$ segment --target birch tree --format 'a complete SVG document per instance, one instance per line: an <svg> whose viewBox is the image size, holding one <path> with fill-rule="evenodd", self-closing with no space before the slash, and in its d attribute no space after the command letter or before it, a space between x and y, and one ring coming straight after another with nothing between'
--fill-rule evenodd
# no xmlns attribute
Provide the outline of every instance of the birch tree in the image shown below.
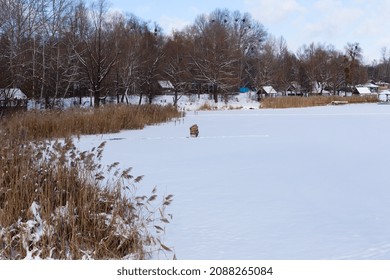
<svg viewBox="0 0 390 280"><path fill-rule="evenodd" d="M11 1L7 0L1 0L0 5L1 8L0 13L1 20L0 21L0 32L2 39L2 52L1 54L3 62L8 66L7 71L8 75L4 77L2 83L9 87L22 87L25 83L28 70L28 64L30 60L28 49L31 39L39 26L40 22L37 12L40 8L42 3L38 0L15 0Z"/></svg>
<svg viewBox="0 0 390 280"><path fill-rule="evenodd" d="M129 94L136 95L140 90L140 75L142 61L140 55L142 47L142 35L147 28L147 24L133 15L124 16L120 14L115 15L114 31L117 35L118 39L116 43L116 48L121 51L120 58L115 67L115 78L117 101L120 102L124 102L129 103Z"/></svg>
<svg viewBox="0 0 390 280"><path fill-rule="evenodd" d="M41 83L40 96L41 98L45 97L45 106L53 107L56 99L65 97L73 80L68 78L73 75L68 75L73 71L73 67L69 63L69 58L72 54L69 51L66 35L70 30L70 23L69 19L72 11L72 0L47 0L46 5L42 7L42 13L41 18L44 22L41 26L41 37L40 52L41 62L41 73L40 77Z"/></svg>

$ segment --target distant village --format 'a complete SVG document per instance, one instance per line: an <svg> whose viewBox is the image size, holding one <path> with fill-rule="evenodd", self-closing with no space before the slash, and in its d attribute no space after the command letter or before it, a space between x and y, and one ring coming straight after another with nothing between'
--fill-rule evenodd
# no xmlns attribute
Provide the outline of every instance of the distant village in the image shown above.
<svg viewBox="0 0 390 280"><path fill-rule="evenodd" d="M173 95L174 106L182 95L207 94L216 102L227 100L236 93L255 92L259 101L269 97L327 95L382 95L387 101L390 79L390 55L384 51L382 59L371 65L364 65L363 51L358 42L346 42L344 49L338 50L328 43L303 42L297 53L290 51L283 37L277 38L267 32L265 27L248 13L218 9L206 14L199 15L193 23L182 30L175 31L171 34L166 34L157 23L146 22L135 15L107 11L105 0L90 5L74 0L66 0L60 5L49 8L48 0L16 1L4 2L5 7L0 12L0 108L27 108L29 103L38 109L61 107L64 99L73 99L73 106L83 106L85 98L90 98L89 106L97 107L108 102L129 103L129 97L136 97L139 103L152 103L155 97L164 94ZM38 8L43 15L37 18L34 12Z"/></svg>

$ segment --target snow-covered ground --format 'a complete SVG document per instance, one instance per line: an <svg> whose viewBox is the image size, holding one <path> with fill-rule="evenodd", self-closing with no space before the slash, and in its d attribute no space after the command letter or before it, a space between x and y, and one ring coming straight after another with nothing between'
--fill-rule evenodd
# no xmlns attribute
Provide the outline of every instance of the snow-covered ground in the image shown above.
<svg viewBox="0 0 390 280"><path fill-rule="evenodd" d="M258 97L256 92L249 92L245 93L238 93L230 95L227 102L220 98L216 104L209 94L193 94L191 95L179 94L177 105L179 110L186 111L193 111L197 110L202 106L206 105L213 109L223 110L228 109L258 109L260 104L257 100ZM80 106L86 108L91 108L94 98L92 97L83 97L80 104L79 98L74 98L58 99L55 104L61 108L67 108L75 106ZM153 100L154 104L164 105L173 104L174 100L173 94L168 95L158 95ZM35 100L29 100L28 105L28 109L44 108L44 103L39 103ZM130 95L127 100L131 104L139 104L140 96ZM106 103L116 103L116 96L106 97ZM148 99L145 95L140 102L143 104L148 104Z"/></svg>
<svg viewBox="0 0 390 280"><path fill-rule="evenodd" d="M146 175L140 185L140 192L148 193L156 185L160 194L174 194L174 200L168 211L173 214L173 221L167 225L165 245L173 246L177 259L390 259L390 253L390 106L373 104L330 106L297 109L223 110L215 111L187 112L185 119L134 131L124 131L118 134L83 136L75 143L85 151L107 140L103 161L107 164L119 161L122 167L134 167L133 175ZM187 138L191 124L198 124L200 132L199 138Z"/></svg>
<svg viewBox="0 0 390 280"><path fill-rule="evenodd" d="M225 99L219 97L219 102L216 103L210 96L209 94L204 94L196 95L198 94L186 95L179 95L178 103L177 104L179 110L188 111L196 111L201 107L206 105L215 110L245 109L258 109L260 105L256 92L249 91L245 93L238 93L228 97L228 101L223 100ZM169 103L173 103L173 95L164 95L162 96L158 96L154 99L154 103L164 105ZM133 98L130 102L137 103ZM144 102L146 103L146 99Z"/></svg>

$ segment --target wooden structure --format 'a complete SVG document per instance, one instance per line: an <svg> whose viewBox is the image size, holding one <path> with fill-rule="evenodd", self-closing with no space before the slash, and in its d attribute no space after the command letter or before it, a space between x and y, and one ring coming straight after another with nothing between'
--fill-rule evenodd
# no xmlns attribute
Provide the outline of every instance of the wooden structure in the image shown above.
<svg viewBox="0 0 390 280"><path fill-rule="evenodd" d="M21 110L27 110L27 105L28 101L27 97L20 89L16 88L3 88L1 89L0 90L0 114L1 116L11 112L13 112Z"/></svg>
<svg viewBox="0 0 390 280"><path fill-rule="evenodd" d="M259 101L264 97L276 97L278 93L277 92L272 86L262 86L257 92L258 97L258 101Z"/></svg>
<svg viewBox="0 0 390 280"><path fill-rule="evenodd" d="M174 86L173 85L170 81L166 80L161 80L159 81L158 82L159 88L161 92L161 94L173 93L175 90Z"/></svg>

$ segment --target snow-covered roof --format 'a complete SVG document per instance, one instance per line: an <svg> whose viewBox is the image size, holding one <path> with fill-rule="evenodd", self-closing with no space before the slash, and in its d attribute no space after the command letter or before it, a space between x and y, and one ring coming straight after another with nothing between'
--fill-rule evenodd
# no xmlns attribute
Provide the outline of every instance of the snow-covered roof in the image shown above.
<svg viewBox="0 0 390 280"><path fill-rule="evenodd" d="M0 91L0 99L27 99L27 96L18 88L1 88Z"/></svg>
<svg viewBox="0 0 390 280"><path fill-rule="evenodd" d="M372 83L367 83L363 85L361 85L362 87L373 88L379 88L379 86Z"/></svg>
<svg viewBox="0 0 390 280"><path fill-rule="evenodd" d="M359 94L371 94L371 92L369 88L367 87L360 86L356 86L356 89Z"/></svg>
<svg viewBox="0 0 390 280"><path fill-rule="evenodd" d="M264 93L265 92L268 94L277 94L276 90L271 86L263 86Z"/></svg>
<svg viewBox="0 0 390 280"><path fill-rule="evenodd" d="M161 88L166 89L174 89L174 88L171 82L167 80L165 81L161 81L163 80L159 81L158 82Z"/></svg>

